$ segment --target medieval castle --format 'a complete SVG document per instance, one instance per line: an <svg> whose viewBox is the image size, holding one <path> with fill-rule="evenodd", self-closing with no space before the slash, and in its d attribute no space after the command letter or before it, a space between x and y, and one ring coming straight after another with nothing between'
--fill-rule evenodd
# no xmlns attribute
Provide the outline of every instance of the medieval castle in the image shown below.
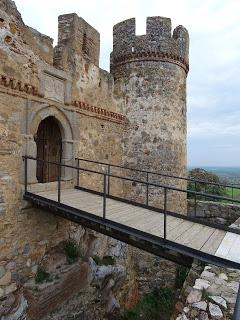
<svg viewBox="0 0 240 320"><path fill-rule="evenodd" d="M181 25L172 30L171 19L161 17L147 17L146 35L136 36L134 18L119 23L113 27L113 49L110 59L110 73L99 68L100 34L76 13L61 15L58 20L58 44L53 48L53 39L25 25L13 1L9 0L0 0L0 287L0 318L4 320L46 319L53 310L75 294L81 292L80 308L86 317L77 319L103 319L103 315L118 304L127 308L134 304L137 298L136 275L133 265L133 250L130 246L82 227L39 208L35 208L28 202L23 200L24 182L27 177L29 190L43 191L56 189L58 174L57 166L29 160L26 178L22 156L28 156L71 166L76 164L76 159L81 158L184 176L186 168L186 80L189 69L189 38L187 30ZM123 194L130 199L137 198L141 201L141 186L112 179L111 193ZM82 249L79 263L69 266L62 251L62 245L71 239ZM186 194L169 194L171 209L176 212L186 213ZM113 256L118 266L96 270L92 256ZM82 184L97 189L102 188L102 182L91 173L83 173L80 178ZM71 168L63 168L61 175L62 189L71 186L76 176ZM50 283L37 286L34 280L42 267L49 273L56 274ZM103 170L100 166L82 163L83 166ZM177 186L185 187L185 182L179 181ZM153 190L149 201L154 201ZM58 315L57 319L66 319ZM164 183L172 183L169 179Z"/></svg>

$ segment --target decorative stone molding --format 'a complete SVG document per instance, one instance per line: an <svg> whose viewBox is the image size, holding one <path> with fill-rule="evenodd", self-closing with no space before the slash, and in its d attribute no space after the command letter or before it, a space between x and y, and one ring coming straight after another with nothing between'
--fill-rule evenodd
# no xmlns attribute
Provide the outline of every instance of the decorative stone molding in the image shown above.
<svg viewBox="0 0 240 320"><path fill-rule="evenodd" d="M39 96L38 88L32 85L25 83L21 81L8 76L2 75L0 75L0 85L2 85L8 88L10 88L18 91L25 92L28 94L34 95L35 96Z"/></svg>
<svg viewBox="0 0 240 320"><path fill-rule="evenodd" d="M189 65L185 59L179 56L168 53L152 51L148 51L150 52L135 52L128 54L119 56L113 60L114 67L125 64L125 63L141 61L160 61L172 63L182 67L185 71L187 74L189 70Z"/></svg>
<svg viewBox="0 0 240 320"><path fill-rule="evenodd" d="M121 114L115 112L109 111L103 108L90 105L90 104L80 101L75 101L72 103L78 113L82 113L80 110L89 112L95 115L94 116L94 117L120 124L123 124L126 120L125 116ZM40 97L42 97L42 95L36 87L22 82L22 81L13 78L8 76L2 75L0 75L0 85L4 86L4 87L8 88L24 93ZM62 102L65 104L67 103Z"/></svg>
<svg viewBox="0 0 240 320"><path fill-rule="evenodd" d="M90 112L96 115L94 116L96 117L105 120L114 122L120 124L124 124L124 123L126 119L124 115L115 112L109 111L103 108L90 105L90 104L80 101L74 101L73 104L76 108L76 111L79 112L82 110Z"/></svg>

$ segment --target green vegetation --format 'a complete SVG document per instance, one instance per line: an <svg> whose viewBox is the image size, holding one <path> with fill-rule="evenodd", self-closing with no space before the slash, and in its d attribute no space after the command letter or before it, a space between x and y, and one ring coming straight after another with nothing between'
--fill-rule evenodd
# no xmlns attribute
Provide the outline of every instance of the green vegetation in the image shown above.
<svg viewBox="0 0 240 320"><path fill-rule="evenodd" d="M189 269L185 267L179 265L177 268L177 272L175 282L175 286L177 289L181 289L182 288L186 278L189 272Z"/></svg>
<svg viewBox="0 0 240 320"><path fill-rule="evenodd" d="M207 289L203 289L202 292L202 300L208 300L210 296L210 294L205 290Z"/></svg>
<svg viewBox="0 0 240 320"><path fill-rule="evenodd" d="M50 276L50 274L48 273L40 267L39 267L35 276L35 282L38 284L40 284L44 282L49 280Z"/></svg>
<svg viewBox="0 0 240 320"><path fill-rule="evenodd" d="M73 263L77 261L80 256L80 251L77 245L74 241L69 240L65 245L65 246L64 250L67 258L68 263L72 264Z"/></svg>
<svg viewBox="0 0 240 320"><path fill-rule="evenodd" d="M151 292L145 295L137 304L134 309L129 311L125 311L117 320L140 320L138 319L147 320L165 320L169 319L174 309L175 301L175 293L173 289L167 288L163 288L159 289L155 289Z"/></svg>
<svg viewBox="0 0 240 320"><path fill-rule="evenodd" d="M103 258L99 258L101 257L95 255L93 258L93 259L97 265L115 265L115 259L111 256L104 256Z"/></svg>
<svg viewBox="0 0 240 320"><path fill-rule="evenodd" d="M210 194L220 196L226 196L226 188L221 186L208 184L209 183L200 182L188 181L188 190L189 190ZM200 168L194 168L196 169L192 169L189 173L188 178L196 180L205 181L214 183L219 184L221 183L220 179L217 175ZM218 201L218 199L211 198L209 197L201 196L197 195L197 200ZM188 193L188 198L191 199L195 197L194 194Z"/></svg>
<svg viewBox="0 0 240 320"><path fill-rule="evenodd" d="M240 186L239 189L232 189L231 187L227 187L226 190L226 197L232 198L236 200L240 200Z"/></svg>

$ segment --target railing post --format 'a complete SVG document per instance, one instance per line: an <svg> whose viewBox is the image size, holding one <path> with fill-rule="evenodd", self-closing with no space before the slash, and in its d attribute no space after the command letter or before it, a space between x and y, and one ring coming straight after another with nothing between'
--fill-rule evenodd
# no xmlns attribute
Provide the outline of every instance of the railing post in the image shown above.
<svg viewBox="0 0 240 320"><path fill-rule="evenodd" d="M80 176L79 169L79 159L77 159L77 169L78 167L77 172L77 185L79 188L79 180Z"/></svg>
<svg viewBox="0 0 240 320"><path fill-rule="evenodd" d="M232 188L232 200L233 200L233 196L234 192L233 191L233 185ZM232 202L233 205L233 201Z"/></svg>
<svg viewBox="0 0 240 320"><path fill-rule="evenodd" d="M239 287L237 297L237 298L236 302L233 316L233 320L239 320L240 318L240 285Z"/></svg>
<svg viewBox="0 0 240 320"><path fill-rule="evenodd" d="M167 188L164 188L164 240L166 240L167 236L167 229L166 231L167 227Z"/></svg>
<svg viewBox="0 0 240 320"><path fill-rule="evenodd" d="M106 195L107 187L106 189L107 178L106 174L104 174L103 189L103 217L105 220L106 216Z"/></svg>
<svg viewBox="0 0 240 320"><path fill-rule="evenodd" d="M28 161L27 157L24 157L24 162L25 160L24 165L24 176L25 174L24 182L25 186L24 187L25 193L27 192L27 188L28 180L27 182L28 178L27 180L28 175L27 170L28 170L27 161Z"/></svg>
<svg viewBox="0 0 240 320"><path fill-rule="evenodd" d="M109 196L110 192L110 180L111 166L112 165L108 164L108 188L107 193Z"/></svg>
<svg viewBox="0 0 240 320"><path fill-rule="evenodd" d="M194 215L196 218L197 201L196 194L196 193L194 195L195 199L194 197ZM195 183L195 192L196 192L196 181Z"/></svg>
<svg viewBox="0 0 240 320"><path fill-rule="evenodd" d="M61 198L61 164L62 163L58 164L58 201L60 204Z"/></svg>
<svg viewBox="0 0 240 320"><path fill-rule="evenodd" d="M147 171L147 175L146 180L147 183L146 187L147 185L146 196L146 204L148 207L149 201L149 184L148 186L149 180L149 174Z"/></svg>

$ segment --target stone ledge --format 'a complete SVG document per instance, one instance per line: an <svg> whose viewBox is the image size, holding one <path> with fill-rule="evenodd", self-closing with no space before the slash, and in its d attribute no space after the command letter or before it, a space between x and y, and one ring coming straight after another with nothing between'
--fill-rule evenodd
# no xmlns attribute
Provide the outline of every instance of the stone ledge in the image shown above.
<svg viewBox="0 0 240 320"><path fill-rule="evenodd" d="M24 83L21 81L11 77L3 75L0 75L0 85L19 91L36 96L40 96L38 90L39 89L34 86L26 83Z"/></svg>
<svg viewBox="0 0 240 320"><path fill-rule="evenodd" d="M117 58L113 59L113 62L112 67L114 68L120 65L131 62L144 61L159 61L172 63L182 67L185 71L187 74L189 70L189 64L182 57L168 53L158 52L152 51L154 52L145 52L133 53L126 55L121 56Z"/></svg>
<svg viewBox="0 0 240 320"><path fill-rule="evenodd" d="M126 120L125 116L124 116L121 114L115 112L109 111L103 108L90 105L90 104L80 101L74 101L73 104L76 108L76 111L80 113L79 110L83 110L95 114L95 117L105 120L114 122L120 124L124 124Z"/></svg>

